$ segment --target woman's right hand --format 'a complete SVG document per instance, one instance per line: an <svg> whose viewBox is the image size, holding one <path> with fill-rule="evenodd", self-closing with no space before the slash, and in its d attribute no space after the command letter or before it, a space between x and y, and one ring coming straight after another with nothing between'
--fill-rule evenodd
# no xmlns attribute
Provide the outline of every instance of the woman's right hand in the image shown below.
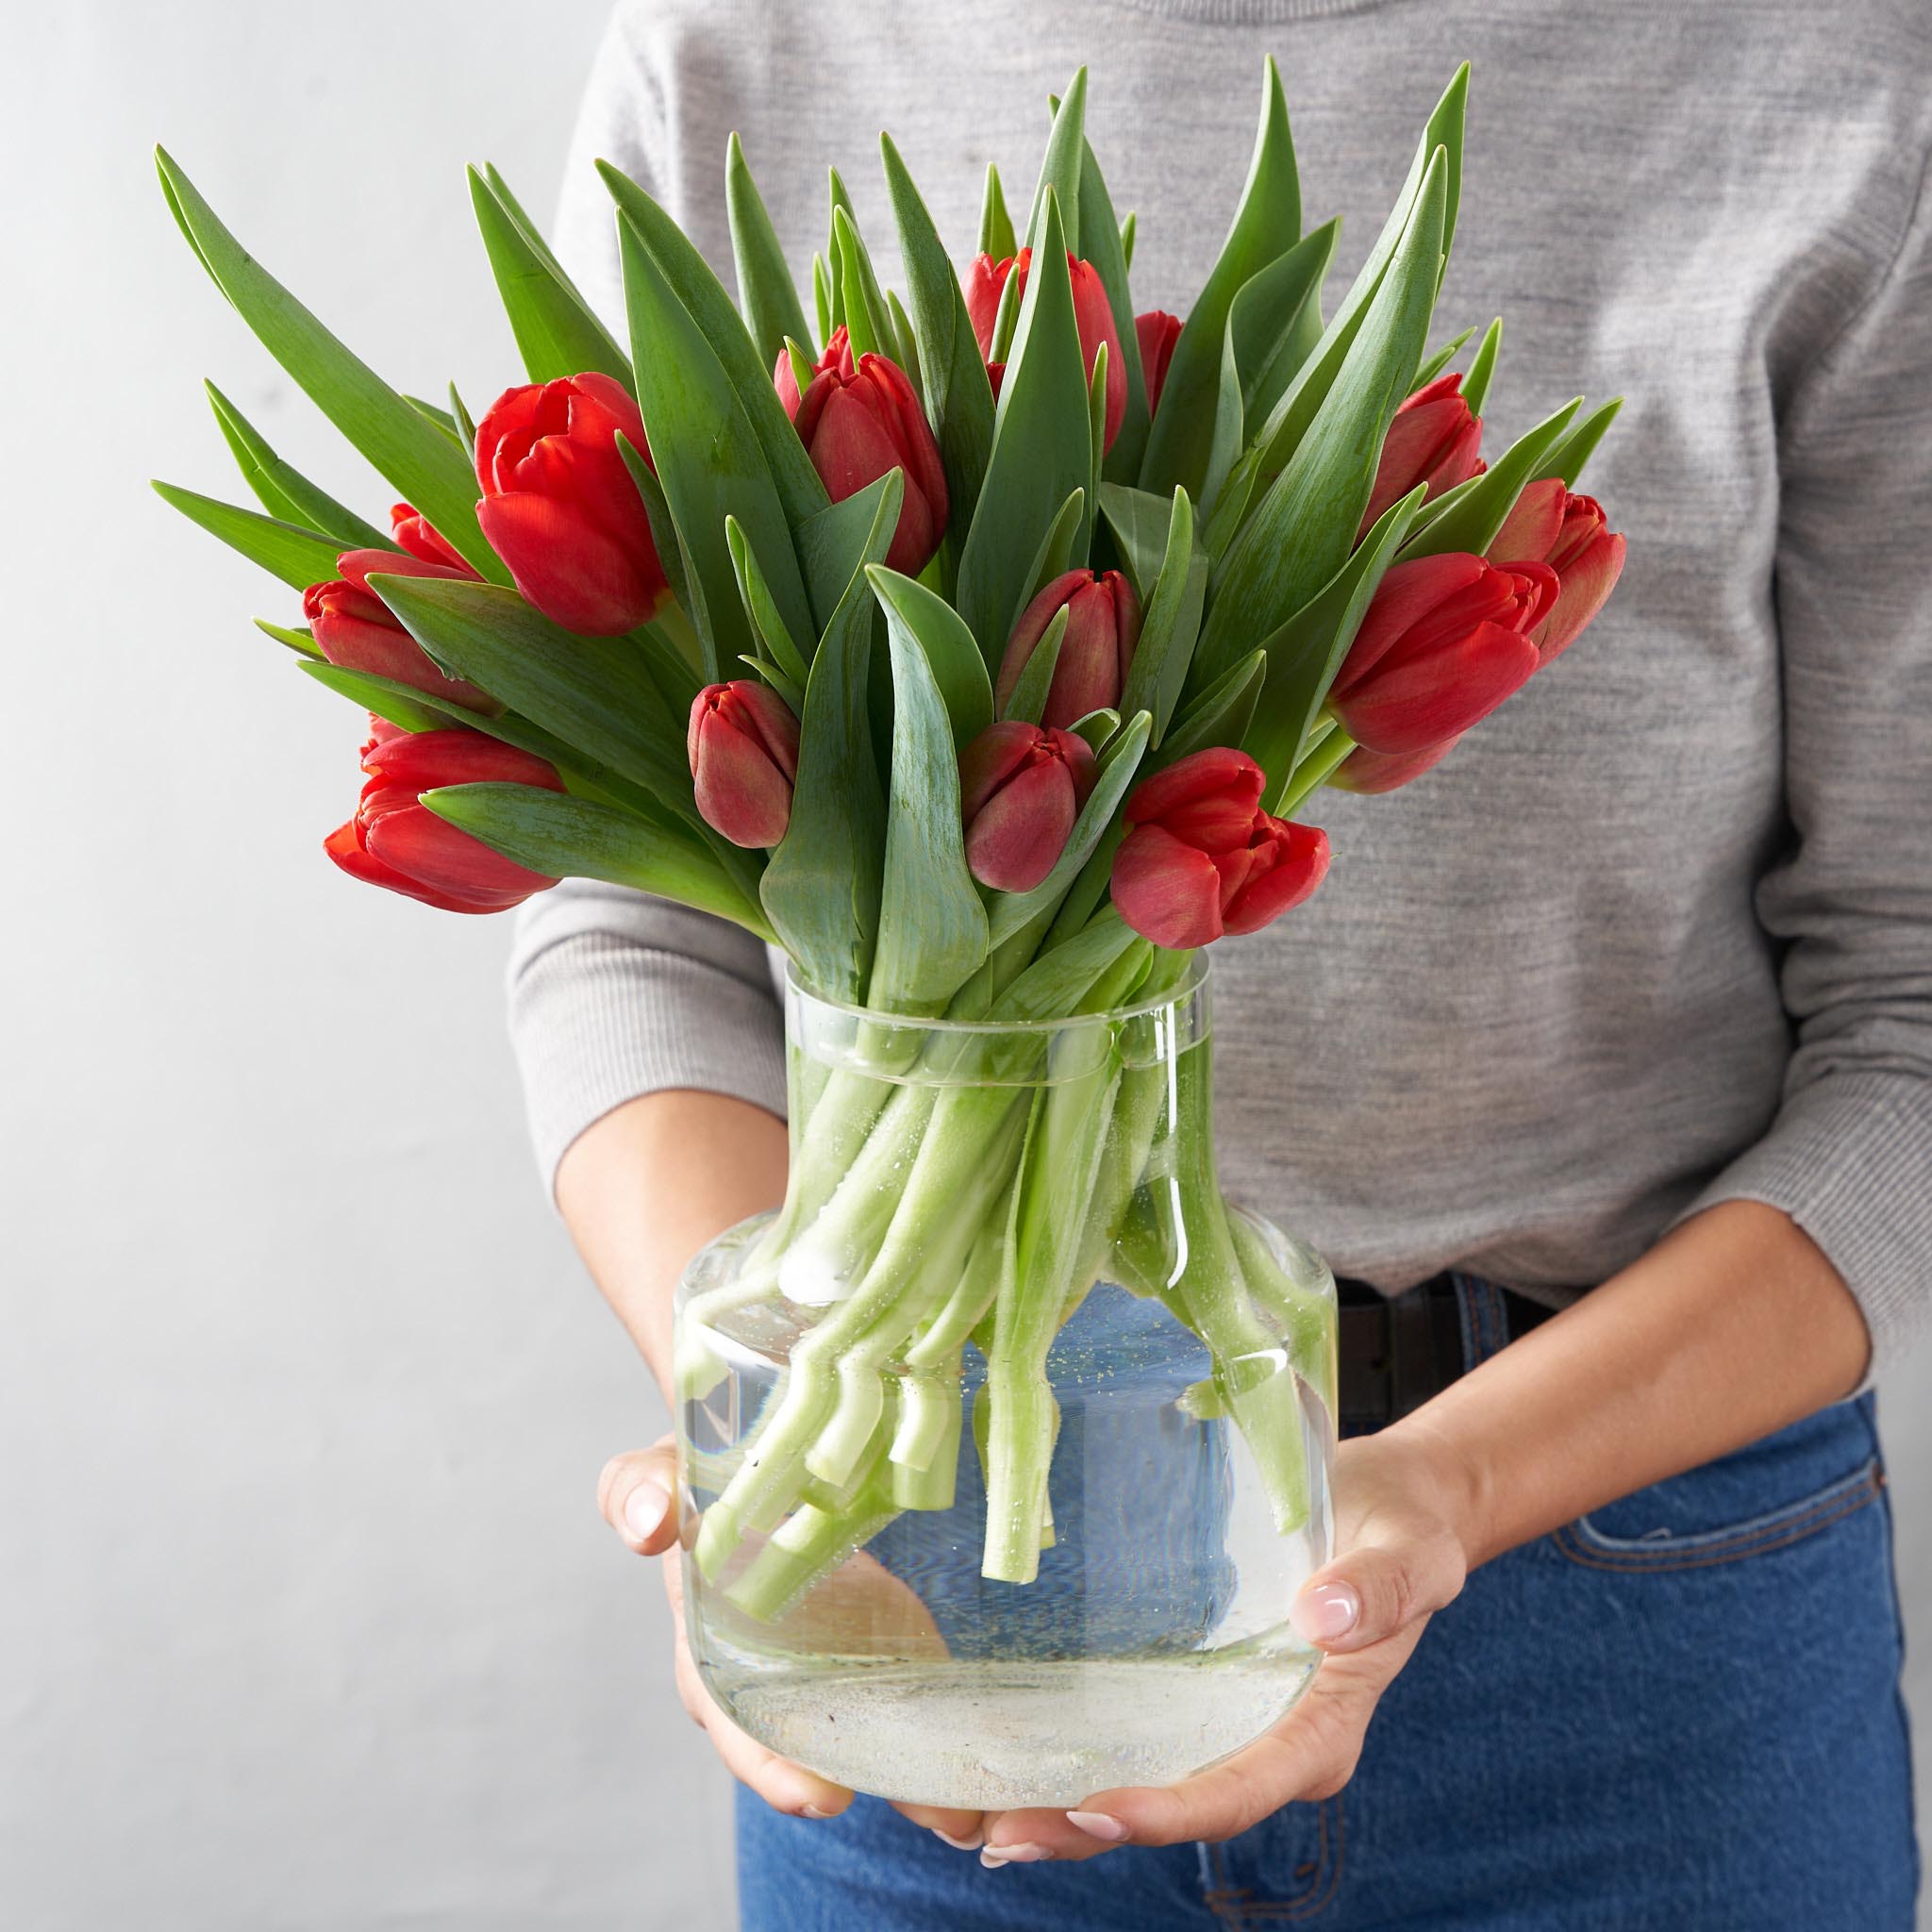
<svg viewBox="0 0 1932 1932"><path fill-rule="evenodd" d="M618 1456L606 1465L597 1486L601 1513L627 1548L639 1556L658 1557L675 1631L675 1672L679 1694L689 1715L705 1732L730 1773L774 1809L793 1816L823 1821L840 1814L852 1801L854 1792L774 1754L736 1725L710 1696L695 1665L686 1639L677 1528L675 1452L668 1436L649 1449ZM982 1843L982 1813L897 1803L895 1809L963 1850Z"/></svg>

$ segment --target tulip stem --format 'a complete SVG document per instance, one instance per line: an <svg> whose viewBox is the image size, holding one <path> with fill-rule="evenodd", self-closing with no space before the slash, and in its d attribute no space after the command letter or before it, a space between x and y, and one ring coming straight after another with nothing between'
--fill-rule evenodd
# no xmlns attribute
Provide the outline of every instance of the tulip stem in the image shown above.
<svg viewBox="0 0 1932 1932"><path fill-rule="evenodd" d="M1356 748L1356 741L1338 725L1302 758L1283 792L1274 817L1290 819L1309 795L1329 778Z"/></svg>

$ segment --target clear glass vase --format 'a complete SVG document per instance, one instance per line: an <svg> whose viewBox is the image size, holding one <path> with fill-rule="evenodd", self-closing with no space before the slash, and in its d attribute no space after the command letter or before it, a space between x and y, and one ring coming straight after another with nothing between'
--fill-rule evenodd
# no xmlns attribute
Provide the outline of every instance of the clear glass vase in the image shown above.
<svg viewBox="0 0 1932 1932"><path fill-rule="evenodd" d="M1331 1274L1304 1245L1223 1200L1212 1154L1210 1012L1205 963L1167 957L1169 984L1116 1009L1035 1024L900 1021L787 990L791 1171L786 1205L712 1242L689 1268L676 1308L685 1587L690 1643L711 1693L741 1727L774 1750L839 1782L889 1797L961 1807L1066 1806L1111 1785L1171 1781L1252 1740L1295 1702L1318 1663L1286 1621L1294 1590L1330 1553L1328 1490L1334 1449L1335 1303Z"/></svg>

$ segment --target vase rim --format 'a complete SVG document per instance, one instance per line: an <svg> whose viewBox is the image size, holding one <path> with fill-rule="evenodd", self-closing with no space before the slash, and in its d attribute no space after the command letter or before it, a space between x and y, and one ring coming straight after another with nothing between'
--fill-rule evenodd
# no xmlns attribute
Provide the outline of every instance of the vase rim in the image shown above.
<svg viewBox="0 0 1932 1932"><path fill-rule="evenodd" d="M1113 1026L1186 1002L1201 991L1210 977L1210 963L1204 949L1193 952L1180 979L1168 989L1098 1011L1031 1020L953 1020L876 1009L821 994L805 982L788 956L783 968L788 996L815 1008L870 1025L961 1037L1038 1037L1065 1034L1081 1028Z"/></svg>

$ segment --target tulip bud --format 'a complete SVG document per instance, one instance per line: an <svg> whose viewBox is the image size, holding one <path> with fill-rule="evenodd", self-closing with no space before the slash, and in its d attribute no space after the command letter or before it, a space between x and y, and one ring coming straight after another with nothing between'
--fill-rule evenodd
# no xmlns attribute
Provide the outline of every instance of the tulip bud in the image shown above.
<svg viewBox="0 0 1932 1932"><path fill-rule="evenodd" d="M1097 779L1097 760L1087 741L1067 731L1013 720L993 724L968 745L960 757L961 804L968 868L978 881L995 890L1024 893L1042 882L1062 855L1078 813Z"/></svg>
<svg viewBox="0 0 1932 1932"><path fill-rule="evenodd" d="M1441 377L1410 395L1398 408L1385 439L1371 496L1358 534L1364 534L1389 508L1422 483L1433 497L1482 472L1485 467L1480 458L1481 419L1474 414L1460 392L1461 374L1454 373Z"/></svg>
<svg viewBox="0 0 1932 1932"><path fill-rule="evenodd" d="M1434 768L1460 741L1459 737L1453 737L1417 752L1397 755L1375 752L1357 744L1325 782L1336 789L1362 795L1378 795L1401 788Z"/></svg>
<svg viewBox="0 0 1932 1932"><path fill-rule="evenodd" d="M688 725L688 753L698 810L708 824L734 844L746 848L777 846L788 828L800 746L800 725L787 705L767 684L748 679L707 686L693 700Z"/></svg>
<svg viewBox="0 0 1932 1932"><path fill-rule="evenodd" d="M1526 485L1486 556L1494 562L1510 566L1524 559L1540 560L1556 572L1560 586L1557 596L1530 633L1545 665L1575 641L1603 607L1619 577L1627 549L1624 536L1607 531L1606 514L1594 498L1570 493L1559 478L1547 478Z"/></svg>
<svg viewBox="0 0 1932 1932"><path fill-rule="evenodd" d="M472 683L444 675L367 584L371 573L417 577L475 580L475 573L458 558L451 562L425 560L418 554L367 549L343 552L337 558L341 578L309 586L304 592L303 612L310 625L316 646L327 662L407 684L431 697L473 710L493 712L502 709L487 692Z"/></svg>
<svg viewBox="0 0 1932 1932"><path fill-rule="evenodd" d="M419 804L422 791L474 782L508 782L561 791L561 778L548 762L482 733L459 728L411 734L372 716L373 736L362 749L361 765L367 777L355 816L325 840L325 850L340 868L356 877L446 910L470 913L504 911L558 881L517 865Z"/></svg>
<svg viewBox="0 0 1932 1932"><path fill-rule="evenodd" d="M1157 409L1177 340L1183 326L1181 318L1156 308L1136 317L1136 328L1150 413Z"/></svg>
<svg viewBox="0 0 1932 1932"><path fill-rule="evenodd" d="M1466 553L1452 553L1398 563L1385 574L1329 693L1328 706L1353 739L1379 753L1407 756L1455 738L1501 704L1539 668L1541 654L1527 634L1555 601L1558 589L1556 572L1539 562L1520 562L1502 569Z"/></svg>
<svg viewBox="0 0 1932 1932"><path fill-rule="evenodd" d="M1126 397L1125 368L1111 305L1098 272L1091 263L1068 254L1068 261L1076 327L1085 369L1091 384L1098 348L1103 341L1108 346L1104 423L1104 448L1110 448L1124 422ZM965 293L968 311L983 359L991 357L995 321L1008 275L1018 275L1014 302L1022 300L1031 261L1031 248L1022 248L1017 257L996 260L987 254L976 256L969 270Z"/></svg>
<svg viewBox="0 0 1932 1932"><path fill-rule="evenodd" d="M1254 760L1237 750L1218 746L1191 755L1135 788L1124 811L1128 831L1114 858L1109 886L1115 907L1128 925L1158 945L1180 951L1204 945L1224 935L1254 932L1313 893L1327 871L1330 854L1324 832L1276 818L1258 808L1265 777Z"/></svg>
<svg viewBox="0 0 1932 1932"><path fill-rule="evenodd" d="M854 359L844 325L836 328L802 398L786 351L780 353L774 370L774 385L833 503L844 501L896 467L904 472L904 501L886 564L904 575L916 575L934 556L943 536L949 508L945 476L932 431L904 370L883 355L868 354Z"/></svg>
<svg viewBox="0 0 1932 1932"><path fill-rule="evenodd" d="M621 384L604 374L593 372L505 391L477 425L475 462L483 495L477 510L484 534L509 570L519 591L541 613L564 628L590 636L622 635L654 616L670 595L642 499L615 441L620 431L648 463L645 430L636 404Z"/></svg>
<svg viewBox="0 0 1932 1932"><path fill-rule="evenodd" d="M1048 727L1066 728L1096 709L1117 708L1138 642L1141 614L1132 588L1121 573L1074 569L1052 580L1027 604L1008 641L995 686L996 704L1004 711L1040 640L1061 607L1069 612L1041 721Z"/></svg>
<svg viewBox="0 0 1932 1932"><path fill-rule="evenodd" d="M443 566L455 574L474 579L477 575L419 512L408 503L396 503L391 508L393 540L410 556L425 562Z"/></svg>

